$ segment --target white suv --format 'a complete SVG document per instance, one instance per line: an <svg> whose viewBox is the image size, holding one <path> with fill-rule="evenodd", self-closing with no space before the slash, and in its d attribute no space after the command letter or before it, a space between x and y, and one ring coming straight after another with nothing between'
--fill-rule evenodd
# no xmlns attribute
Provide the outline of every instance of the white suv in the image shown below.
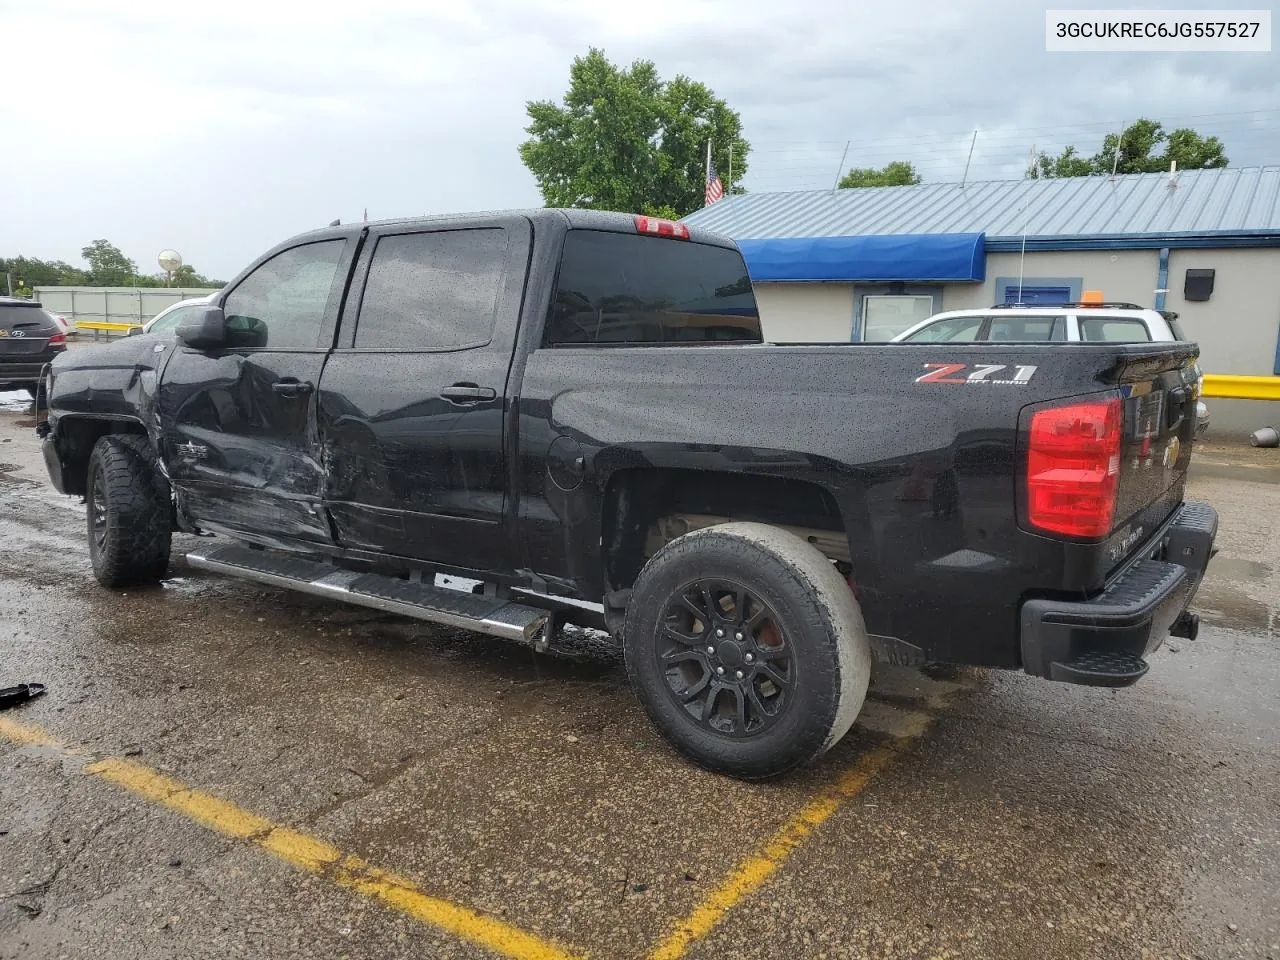
<svg viewBox="0 0 1280 960"><path fill-rule="evenodd" d="M1119 343L1180 341L1185 339L1178 326L1176 313L1145 308L1129 303L1066 303L1054 305L999 304L990 308L946 311L932 315L892 338L891 342L980 342L1003 343L1097 342ZM1203 436L1210 423L1207 409L1197 396L1196 438Z"/></svg>

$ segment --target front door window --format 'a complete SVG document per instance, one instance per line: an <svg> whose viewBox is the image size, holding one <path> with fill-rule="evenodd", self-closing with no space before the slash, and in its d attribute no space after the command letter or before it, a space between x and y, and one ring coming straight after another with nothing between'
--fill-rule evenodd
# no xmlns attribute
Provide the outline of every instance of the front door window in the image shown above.
<svg viewBox="0 0 1280 960"><path fill-rule="evenodd" d="M262 264L240 283L224 301L229 346L242 349L266 349L274 351L314 350L318 345L319 335L345 241L336 239L295 247L278 254Z"/></svg>

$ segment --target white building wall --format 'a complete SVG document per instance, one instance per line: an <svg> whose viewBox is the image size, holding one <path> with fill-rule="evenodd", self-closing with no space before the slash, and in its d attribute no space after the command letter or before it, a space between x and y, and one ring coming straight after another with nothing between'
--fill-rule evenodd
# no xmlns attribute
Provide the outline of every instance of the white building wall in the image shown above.
<svg viewBox="0 0 1280 960"><path fill-rule="evenodd" d="M762 283L754 285L765 339L772 342L848 342L851 336L853 320L853 285L845 283Z"/></svg>
<svg viewBox="0 0 1280 960"><path fill-rule="evenodd" d="M1185 336L1200 343L1202 368L1207 373L1267 376L1275 374L1280 323L1280 248L1234 249L1221 248L1208 250L1171 250L1166 308L1177 312ZM1267 425L1280 426L1280 402L1206 399L1212 421L1211 434L1245 433ZM1213 293L1207 302L1190 302L1183 299L1185 272L1188 268L1210 268L1216 271Z"/></svg>
<svg viewBox="0 0 1280 960"><path fill-rule="evenodd" d="M1045 281L1081 278L1082 290L1100 290L1106 300L1131 302L1144 306L1150 306L1154 301L1159 261L1158 250L1123 250L1119 251L1055 251L1027 252L1022 270L1023 282L1029 286ZM1003 301L997 281L1019 278L1020 253L988 253L986 261L986 281L981 284L949 284L944 287L943 310L982 308Z"/></svg>

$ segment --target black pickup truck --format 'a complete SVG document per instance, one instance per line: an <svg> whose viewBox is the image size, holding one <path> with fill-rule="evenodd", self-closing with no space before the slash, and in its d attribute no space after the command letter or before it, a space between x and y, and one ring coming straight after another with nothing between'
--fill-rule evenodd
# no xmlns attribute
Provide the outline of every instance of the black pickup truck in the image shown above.
<svg viewBox="0 0 1280 960"><path fill-rule="evenodd" d="M217 536L185 559L192 566L544 646L565 622L607 629L619 641L635 689L650 717L675 746L706 766L742 777L774 776L824 752L850 728L863 703L872 661L985 665L1083 685L1124 686L1139 679L1165 635L1194 636L1198 620L1186 611L1212 553L1218 518L1211 506L1183 501L1198 391L1195 344L765 344L745 264L734 243L667 220L583 211L533 211L336 226L299 236L269 251L169 335L141 335L56 358L40 382L48 414L38 425L53 485L86 499L89 548L97 580L112 588L164 577L173 530Z"/></svg>

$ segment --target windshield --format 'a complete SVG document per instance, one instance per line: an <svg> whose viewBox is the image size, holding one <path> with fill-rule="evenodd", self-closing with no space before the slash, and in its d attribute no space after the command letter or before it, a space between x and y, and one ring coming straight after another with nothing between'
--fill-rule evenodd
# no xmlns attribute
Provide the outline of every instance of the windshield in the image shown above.
<svg viewBox="0 0 1280 960"><path fill-rule="evenodd" d="M167 313L162 314L153 320L147 331L149 333L171 332L193 311L194 305L171 308Z"/></svg>

